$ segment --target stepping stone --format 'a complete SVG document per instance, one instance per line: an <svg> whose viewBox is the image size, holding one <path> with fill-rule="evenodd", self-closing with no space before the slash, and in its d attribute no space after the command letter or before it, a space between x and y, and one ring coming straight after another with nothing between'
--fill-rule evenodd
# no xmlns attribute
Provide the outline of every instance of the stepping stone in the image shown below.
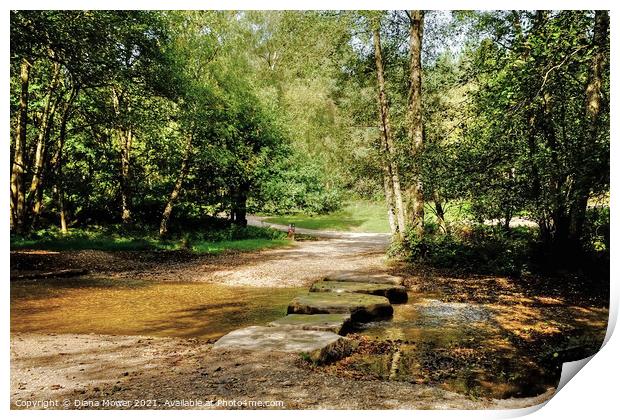
<svg viewBox="0 0 620 420"><path fill-rule="evenodd" d="M329 331L317 331L294 329L282 327L251 326L233 331L220 338L213 346L212 350L240 350L271 353L276 352L301 354L316 363L325 363L339 359L351 353L350 340Z"/></svg>
<svg viewBox="0 0 620 420"><path fill-rule="evenodd" d="M379 284L354 282L322 281L318 281L313 284L310 289L310 292L358 293L381 296L387 297L390 303L402 303L407 302L408 298L407 292L404 286L401 286L389 284Z"/></svg>
<svg viewBox="0 0 620 420"><path fill-rule="evenodd" d="M326 275L323 280L326 281L349 282L366 283L382 284L403 285L404 281L402 277L394 276L386 274L366 274L353 271L346 271L344 272L337 272Z"/></svg>
<svg viewBox="0 0 620 420"><path fill-rule="evenodd" d="M350 313L352 322L366 322L378 319L388 319L392 317L393 313L393 309L387 298L378 296L355 293L310 293L296 297L289 305L287 314L343 314Z"/></svg>
<svg viewBox="0 0 620 420"><path fill-rule="evenodd" d="M350 327L351 321L351 317L349 313L343 314L315 314L311 315L301 314L290 314L284 317L271 322L267 325L274 327L282 327L294 329L325 331L329 331L334 333L343 335Z"/></svg>

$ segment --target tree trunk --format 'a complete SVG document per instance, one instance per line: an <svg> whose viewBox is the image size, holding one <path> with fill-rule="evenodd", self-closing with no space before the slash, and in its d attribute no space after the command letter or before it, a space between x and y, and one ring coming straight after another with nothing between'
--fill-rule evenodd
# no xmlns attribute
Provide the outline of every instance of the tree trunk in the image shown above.
<svg viewBox="0 0 620 420"><path fill-rule="evenodd" d="M508 209L506 209L504 213L502 228L506 233L509 233L511 229L510 227L510 223L512 219L513 215L512 211Z"/></svg>
<svg viewBox="0 0 620 420"><path fill-rule="evenodd" d="M587 124L587 138L583 143L581 151L584 158L586 158L590 144L597 142L599 128L599 117L601 113L603 77L603 67L606 61L606 54L609 24L609 16L607 11L597 9L595 16L593 39L594 54L591 60L586 91L585 113ZM577 244L581 239L586 215L587 203L590 193L592 180L597 174L586 173L580 183L577 184L569 213L570 220L569 229L569 239Z"/></svg>
<svg viewBox="0 0 620 420"><path fill-rule="evenodd" d="M17 233L23 233L25 228L25 211L26 207L25 186L25 180L24 176L25 170L25 157L28 104L29 77L31 64L25 59L22 59L20 71L21 90L19 112L17 122L15 137L15 145L11 175L11 228Z"/></svg>
<svg viewBox="0 0 620 420"><path fill-rule="evenodd" d="M242 227L247 227L247 191L244 186L239 192L237 196L237 206L236 204L237 209L236 224Z"/></svg>
<svg viewBox="0 0 620 420"><path fill-rule="evenodd" d="M232 196L231 221L236 225L243 227L247 226L247 194L249 189L247 185L243 183L234 189Z"/></svg>
<svg viewBox="0 0 620 420"><path fill-rule="evenodd" d="M68 229L66 217L64 198L64 192L57 182L53 188L53 192L56 197L58 203L58 207L61 233L64 234L68 233Z"/></svg>
<svg viewBox="0 0 620 420"><path fill-rule="evenodd" d="M586 90L586 116L588 120L590 131L591 141L596 140L596 135L598 131L598 121L600 113L602 88L603 82L603 66L606 60L605 52L607 41L609 25L609 16L607 11L601 10L595 11L595 22L593 40L595 51L590 67L588 78L588 84Z"/></svg>
<svg viewBox="0 0 620 420"><path fill-rule="evenodd" d="M439 228L441 229L444 234L447 233L447 226L445 220L445 213L439 193L435 190L433 193L433 199L435 207L435 211Z"/></svg>
<svg viewBox="0 0 620 420"><path fill-rule="evenodd" d="M64 193L64 189L59 184L57 187L58 201L59 209L60 223L61 233L65 234L68 233L67 220L65 206Z"/></svg>
<svg viewBox="0 0 620 420"><path fill-rule="evenodd" d="M120 130L121 150L121 178L120 182L121 190L121 200L122 210L121 217L123 225L127 225L131 223L131 192L130 181L131 183L130 174L130 156L133 138L132 137L133 134L131 128Z"/></svg>
<svg viewBox="0 0 620 420"><path fill-rule="evenodd" d="M57 63L53 63L51 79L41 119L38 135L33 168L33 175L28 194L28 202L32 212L32 218L31 222L33 227L38 223L38 219L42 210L43 183L45 170L48 163L47 156L47 145L54 116L57 104L53 97L59 83L60 65Z"/></svg>
<svg viewBox="0 0 620 420"><path fill-rule="evenodd" d="M68 121L72 110L72 106L80 90L79 86L74 85L71 90L70 96L66 102L62 114L61 121L56 152L52 161L53 170L55 174L57 197L58 201L59 213L61 232L64 234L68 232L66 217L64 182L62 173L63 171L63 160L64 156L63 152L66 139L66 133Z"/></svg>
<svg viewBox="0 0 620 420"><path fill-rule="evenodd" d="M553 238L554 248L557 255L562 255L565 257L572 254L575 249L571 246L570 233L570 218L568 217L564 208L561 207L554 210L551 216L553 223Z"/></svg>
<svg viewBox="0 0 620 420"><path fill-rule="evenodd" d="M398 169L398 165L395 158L395 150L391 136L390 136L387 143L388 149L388 155L390 158L391 178L394 195L394 205L398 228L400 237L404 236L406 229L406 213L402 195L402 192L400 184L400 178Z"/></svg>
<svg viewBox="0 0 620 420"><path fill-rule="evenodd" d="M409 190L409 198L411 227L421 237L424 232L424 198L420 163L423 144L423 133L421 83L422 68L421 67L421 52L423 33L423 11L413 9L410 13L410 83L408 113L408 134L411 146L412 156L414 160L416 170L414 175L412 184Z"/></svg>
<svg viewBox="0 0 620 420"><path fill-rule="evenodd" d="M384 165L387 165L387 172L385 167L383 172L389 177L389 188L386 189L386 200L388 203L388 208L389 216L395 217L398 230L396 234L398 238L402 239L406 228L405 219L405 213L400 184L400 180L398 168L395 158L395 151L389 119L389 109L387 95L385 85L383 64L379 29L375 28L373 31L374 51L379 93L379 105L382 139L384 155ZM391 201L387 196L391 196Z"/></svg>
<svg viewBox="0 0 620 420"><path fill-rule="evenodd" d="M382 158L382 162L384 185L384 189L386 201L390 231L393 237L398 237L398 228L397 223L395 217L394 200L393 193L393 186L391 182L392 177L391 177L389 164L387 162L384 155Z"/></svg>
<svg viewBox="0 0 620 420"><path fill-rule="evenodd" d="M123 121L117 121L116 131L120 147L120 157L121 169L119 178L121 197L121 218L123 225L129 225L131 221L131 166L130 158L133 139L132 127ZM127 106L125 111L123 103L123 93L114 87L112 90L112 95L113 105L117 119L121 117L121 112L131 113L131 107Z"/></svg>
<svg viewBox="0 0 620 420"><path fill-rule="evenodd" d="M176 182L170 195L162 215L159 232L160 237L166 236L168 232L168 226L173 207L180 193L184 181L189 171L189 163L191 155L193 139L193 134L190 133L187 138L184 155Z"/></svg>

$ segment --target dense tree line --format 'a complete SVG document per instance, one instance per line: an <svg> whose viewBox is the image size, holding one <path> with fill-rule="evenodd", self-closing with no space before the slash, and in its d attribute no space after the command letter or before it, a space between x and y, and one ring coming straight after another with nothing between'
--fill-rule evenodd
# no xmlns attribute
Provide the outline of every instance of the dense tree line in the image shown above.
<svg viewBox="0 0 620 420"><path fill-rule="evenodd" d="M538 223L542 240L564 251L582 247L587 212L593 199L606 197L609 189L609 17L607 12L568 11L556 12L537 11L482 15L476 23L477 29L487 31L492 36L471 53L471 69L478 86L472 94L472 110L479 117L466 127L465 166L478 168L468 178L468 184L483 197L484 208L479 211L484 215L503 219L507 228L511 216L523 211Z"/></svg>
<svg viewBox="0 0 620 420"><path fill-rule="evenodd" d="M358 118L379 121L381 140L376 148L383 153L384 187L393 234L402 236L402 212L406 213L404 230L420 239L430 228L445 234L451 229L445 218L445 206L456 201L471 203L472 222L500 221L508 232L511 218L518 215L526 216L538 223L541 242L562 252L573 252L593 243L586 236L587 213L600 213L596 203L606 205L609 188L609 17L606 11L540 11L456 12L449 15L443 12L408 11L379 13L362 15L367 31L372 34L364 44L374 46L361 52L368 57L366 67L358 67L357 86L376 88L377 117L358 113ZM424 209L432 212L430 226ZM376 71L374 80L369 69Z"/></svg>
<svg viewBox="0 0 620 420"><path fill-rule="evenodd" d="M345 194L385 200L392 233L398 242L430 233L448 234L455 229L444 215L452 203L468 202L475 221L500 220L508 231L513 215L527 216L538 224L541 241L562 250L582 248L593 228L587 222L596 198L604 202L609 190L609 17L606 11L552 11L439 12L414 10L385 12L273 12L25 11L11 13L11 227L17 233L56 223L65 232L71 224L114 223L155 225L166 236L174 218L190 220L225 212L233 223L244 225L248 211L321 213L339 208Z"/></svg>
<svg viewBox="0 0 620 420"><path fill-rule="evenodd" d="M292 14L258 14L233 12L63 11L18 11L11 14L11 158L11 228L19 234L57 221L65 232L69 225L87 225L92 223L157 224L162 235L167 233L173 211L188 218L227 212L232 222L245 225L248 205L277 211L307 209L322 212L338 206L338 185L331 184L321 165L305 156L301 141L292 141L302 118L311 118L318 112L288 105L289 86L310 75L286 74L280 60L293 58L281 51L265 52L278 36L290 35L283 26L306 21ZM307 143L318 142L314 128L327 125L309 121ZM278 19L278 29L266 19Z"/></svg>

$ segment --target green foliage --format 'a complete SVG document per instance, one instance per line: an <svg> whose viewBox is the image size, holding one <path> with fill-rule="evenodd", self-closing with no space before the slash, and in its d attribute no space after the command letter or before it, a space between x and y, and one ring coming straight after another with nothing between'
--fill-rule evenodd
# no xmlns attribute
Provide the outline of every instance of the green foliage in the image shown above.
<svg viewBox="0 0 620 420"><path fill-rule="evenodd" d="M412 233L408 234L403 244L395 245L391 252L400 254L409 262L466 273L487 274L518 276L528 269L530 250L535 239L535 233L524 228L509 233L493 227L479 226L473 229L457 233L428 235L421 238Z"/></svg>
<svg viewBox="0 0 620 420"><path fill-rule="evenodd" d="M11 237L11 249L15 250L26 249L38 249L56 251L81 250L85 249L111 251L140 251L158 249L174 249L174 244L160 242L153 238L148 237L123 234L109 234L99 231L73 229L70 235L62 235L58 232L49 230L39 231L28 237Z"/></svg>
<svg viewBox="0 0 620 420"><path fill-rule="evenodd" d="M330 188L327 185L329 181L319 165L308 161L299 155L281 161L279 165L265 171L260 187L259 193L252 203L254 209L270 214L287 214L301 212L308 214L325 214L338 210L342 205L344 192L334 187Z"/></svg>
<svg viewBox="0 0 620 420"><path fill-rule="evenodd" d="M446 234L442 234L433 223L427 223L425 235L421 238L409 231L404 241L392 244L390 253L414 264L431 267L459 274L505 275L518 277L526 273L553 275L569 271L585 281L594 282L607 282L609 277L609 207L601 206L589 209L582 240L583 249L576 254L574 250L560 249L544 241L536 228L518 227L508 230L504 227L478 224L466 224L456 225Z"/></svg>
<svg viewBox="0 0 620 420"><path fill-rule="evenodd" d="M193 252L200 253L217 254L226 251L234 250L241 251L254 251L278 247L290 246L291 242L286 239L239 239L241 240L215 242L201 241L192 244L191 249Z"/></svg>
<svg viewBox="0 0 620 420"><path fill-rule="evenodd" d="M306 362L307 363L312 363L313 361L313 360L309 354L305 352L301 352L299 355L302 361Z"/></svg>
<svg viewBox="0 0 620 420"><path fill-rule="evenodd" d="M476 118L468 126L461 144L463 166L470 169L465 186L476 199L475 211L483 218L509 218L520 210L526 210L534 220L540 221L541 236L560 245L569 240L579 241L588 199L606 192L609 182L609 126L607 106L609 76L606 57L608 52L607 34L602 32L596 40L590 34L594 31L595 15L590 11L491 12L478 16L478 27L492 33L492 37L482 39L476 49L471 52L471 68L477 88L471 95ZM601 54L600 59L600 114L595 121L588 117L586 103L587 92L593 79L592 66L595 50Z"/></svg>
<svg viewBox="0 0 620 420"><path fill-rule="evenodd" d="M191 240L215 241L213 242L226 241L230 241L250 239L262 239L273 240L286 238L286 233L277 230L266 228L251 226L242 227L238 226L231 226L223 229L208 229L203 232L194 232Z"/></svg>
<svg viewBox="0 0 620 420"><path fill-rule="evenodd" d="M61 211L58 192L62 190L65 219L74 227L124 222L126 210L132 213L130 221L143 227L157 227L167 203L174 205L173 221L241 211L239 218L244 218L246 202L254 212L266 207L280 211L307 211L318 214L340 207L341 187L337 167L325 158L339 159L326 150L337 151L346 134L346 123L335 110L333 77L339 66L332 54L346 47L341 41L348 30L336 17L321 13L204 11L18 11L11 13L11 127L16 130L20 90L20 65L25 58L31 64L30 71L26 150L36 150L41 138L46 149L41 189L43 212L27 222L26 230L57 223ZM49 98L56 103L50 111L50 125L44 128L41 118ZM59 85L54 87L51 69L60 66ZM325 66L316 67L301 59L323 59ZM263 62L267 49L275 50L272 63ZM310 44L303 41L310 31L320 43ZM36 169L26 168L28 185ZM292 161L291 156L303 156L303 165ZM28 196L28 213L34 203Z"/></svg>
<svg viewBox="0 0 620 420"><path fill-rule="evenodd" d="M589 250L596 252L604 252L609 253L610 247L610 208L607 206L598 206L587 209L583 241Z"/></svg>
<svg viewBox="0 0 620 420"><path fill-rule="evenodd" d="M384 193L374 54L370 28L380 29L392 130L402 191L408 191L417 178L423 181L428 239L409 238L414 259L438 258L436 264L472 266L477 251L481 265L507 272L521 270L515 247L530 245L514 240L518 233L476 234L473 239L454 233L442 239L438 230L442 208L449 231L492 219L508 223L514 215L524 215L539 224L538 239L547 248L540 255L595 253L609 252L609 213L602 207L587 206L593 199L607 196L609 189L609 36L605 11L543 11L425 12L422 88L424 139L423 154L414 156L408 138L407 108L410 84L409 19L404 12L246 11L11 11L11 59L10 68L11 152L14 157L20 112L25 110L24 180L27 230L57 225L62 211L71 231L126 222L139 231L155 231L169 206L172 237L192 225L214 230L216 237L188 240L224 241L245 239L209 219L229 214L231 221L243 226L246 212L294 215L276 221L324 229L388 231L384 206L364 210L342 206L354 197L382 201ZM23 63L29 63L28 109L20 108ZM152 246L139 236L114 246L135 248ZM36 168L36 150L42 150L42 167ZM511 250L510 256L500 255L501 246ZM464 212L453 212L465 202ZM37 197L42 205L36 215Z"/></svg>

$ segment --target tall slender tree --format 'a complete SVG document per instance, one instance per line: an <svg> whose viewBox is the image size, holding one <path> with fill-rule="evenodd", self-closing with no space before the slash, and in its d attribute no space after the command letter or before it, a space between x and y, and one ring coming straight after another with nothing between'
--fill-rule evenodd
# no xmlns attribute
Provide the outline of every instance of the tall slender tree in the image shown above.
<svg viewBox="0 0 620 420"><path fill-rule="evenodd" d="M25 173L26 165L25 161L28 112L29 86L31 64L26 58L22 58L20 66L20 83L21 87L19 105L19 110L15 134L15 144L11 176L11 224L16 233L21 233L25 230L26 218L26 203L25 180Z"/></svg>
<svg viewBox="0 0 620 420"><path fill-rule="evenodd" d="M163 212L160 223L159 234L162 238L168 234L170 217L172 213L173 207L179 196L181 189L189 171L190 162L193 145L193 139L194 133L190 132L187 136L184 153L178 175Z"/></svg>
<svg viewBox="0 0 620 420"><path fill-rule="evenodd" d="M586 86L585 101L586 138L580 151L584 157L588 155L588 151L593 144L597 143L600 126L600 119L602 103L603 73L603 67L606 63L609 25L609 16L607 11L597 9L594 16L594 28L591 46L593 51L588 73L588 82ZM569 234L572 242L578 244L581 238L586 213L587 203L591 192L593 181L597 175L593 167L586 167L586 171L582 178L581 183L575 187L575 198L570 213L570 219Z"/></svg>
<svg viewBox="0 0 620 420"><path fill-rule="evenodd" d="M379 22L375 21L373 24L373 41L377 79L378 89L378 97L380 121L382 149L382 161L384 176L388 180L384 182L386 200L388 208L388 219L396 221L390 223L393 235L401 239L405 231L405 214L400 183L400 178L398 168L395 157L395 149L389 119L389 108L385 82Z"/></svg>
<svg viewBox="0 0 620 420"><path fill-rule="evenodd" d="M58 102L55 96L57 90L60 83L60 64L52 59L51 66L52 67L50 81L45 100L45 104L41 116L38 131L37 141L32 171L33 173L27 199L32 217L31 223L34 227L37 224L39 216L42 210L43 183L46 170L48 166L48 144L51 131Z"/></svg>
<svg viewBox="0 0 620 420"><path fill-rule="evenodd" d="M423 141L422 96L422 76L421 55L423 34L424 12L420 10L413 10L409 12L410 26L410 66L409 71L410 85L407 118L408 134L415 171L408 191L410 227L415 231L417 235L422 236L424 231L424 199L423 188L420 171L420 161L422 157Z"/></svg>

